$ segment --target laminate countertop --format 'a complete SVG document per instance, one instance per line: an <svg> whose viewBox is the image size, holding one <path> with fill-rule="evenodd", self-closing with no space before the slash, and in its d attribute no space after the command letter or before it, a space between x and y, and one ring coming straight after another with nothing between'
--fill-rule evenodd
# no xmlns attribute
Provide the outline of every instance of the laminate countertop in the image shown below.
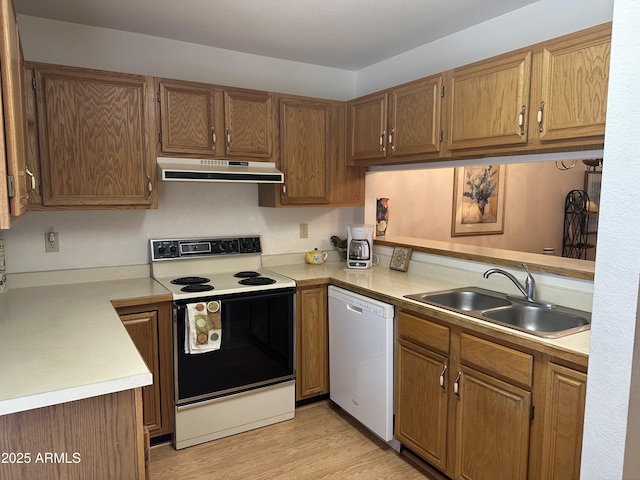
<svg viewBox="0 0 640 480"><path fill-rule="evenodd" d="M411 312L428 315L465 328L465 327L490 336L586 366L588 362L590 331L581 332L555 339L549 339L512 329L405 298L403 295L462 287L471 286L467 278L457 277L454 271L451 275L426 275L422 273L400 272L381 265L367 270L359 270L347 269L344 262L337 261L316 265L301 263L281 265L265 265L268 269L296 280L299 287L312 286L321 283L329 283L388 302Z"/></svg>
<svg viewBox="0 0 640 480"><path fill-rule="evenodd" d="M152 381L152 377L110 301L136 298L170 300L168 292L151 278L134 278L117 280L9 289L0 295L0 415L8 414L149 385Z"/></svg>

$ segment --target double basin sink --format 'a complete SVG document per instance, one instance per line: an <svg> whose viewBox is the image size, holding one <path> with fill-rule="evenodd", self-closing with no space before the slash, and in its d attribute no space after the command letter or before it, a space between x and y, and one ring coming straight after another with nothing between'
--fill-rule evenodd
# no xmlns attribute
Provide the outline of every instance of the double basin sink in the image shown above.
<svg viewBox="0 0 640 480"><path fill-rule="evenodd" d="M546 338L557 338L590 329L591 313L564 307L540 303L530 302L523 298L522 300L496 292L475 287L464 287L456 289L407 295L405 297L417 301L467 315L479 319Z"/></svg>

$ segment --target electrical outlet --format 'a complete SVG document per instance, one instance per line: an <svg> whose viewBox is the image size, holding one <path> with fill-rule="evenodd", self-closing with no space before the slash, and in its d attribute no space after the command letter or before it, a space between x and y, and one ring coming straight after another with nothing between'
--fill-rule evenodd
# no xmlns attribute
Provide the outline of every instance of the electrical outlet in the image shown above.
<svg viewBox="0 0 640 480"><path fill-rule="evenodd" d="M45 238L45 252L48 253L55 252L59 252L59 247L58 232L47 232L44 234Z"/></svg>
<svg viewBox="0 0 640 480"><path fill-rule="evenodd" d="M300 238L308 238L308 224L304 223L306 224L301 224L299 225L300 229Z"/></svg>

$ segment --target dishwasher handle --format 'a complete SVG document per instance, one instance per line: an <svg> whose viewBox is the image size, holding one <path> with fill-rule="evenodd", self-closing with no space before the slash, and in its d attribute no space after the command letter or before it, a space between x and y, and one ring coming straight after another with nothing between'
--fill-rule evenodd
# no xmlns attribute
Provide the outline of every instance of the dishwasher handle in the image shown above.
<svg viewBox="0 0 640 480"><path fill-rule="evenodd" d="M358 314L362 314L363 313L363 309L357 306L352 305L350 304L346 304L346 308L351 311Z"/></svg>

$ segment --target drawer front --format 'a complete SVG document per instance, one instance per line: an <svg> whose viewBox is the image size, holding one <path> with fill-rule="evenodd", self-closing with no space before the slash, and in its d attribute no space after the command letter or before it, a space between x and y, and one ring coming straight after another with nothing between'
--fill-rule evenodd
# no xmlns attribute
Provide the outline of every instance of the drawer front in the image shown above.
<svg viewBox="0 0 640 480"><path fill-rule="evenodd" d="M445 354L449 354L450 334L450 328L413 315L401 311L398 316L397 331L397 336L428 348Z"/></svg>
<svg viewBox="0 0 640 480"><path fill-rule="evenodd" d="M533 356L486 340L481 339L465 333L461 333L461 362L464 364L530 388L532 386L533 370Z"/></svg>

